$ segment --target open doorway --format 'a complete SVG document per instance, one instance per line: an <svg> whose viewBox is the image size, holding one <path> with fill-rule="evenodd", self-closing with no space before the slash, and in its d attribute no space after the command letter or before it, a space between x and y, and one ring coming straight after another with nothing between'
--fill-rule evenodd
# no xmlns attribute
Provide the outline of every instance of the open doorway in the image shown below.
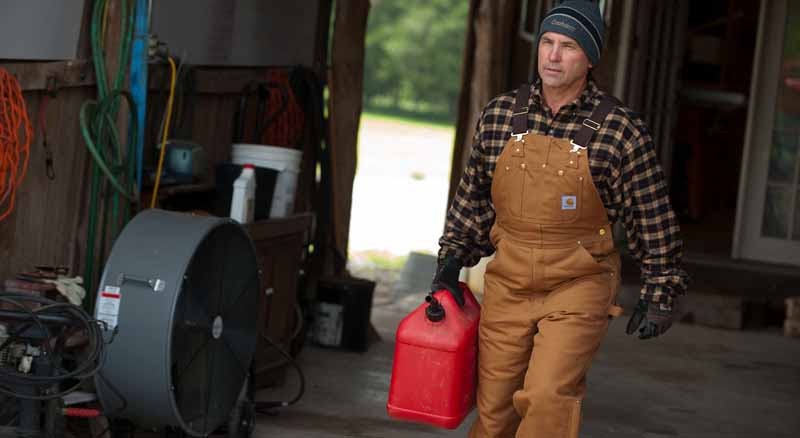
<svg viewBox="0 0 800 438"><path fill-rule="evenodd" d="M701 2L689 2L686 47L680 72L673 150L671 156L671 200L680 220L687 252L692 257L730 258L731 254L748 109L750 88L758 23L759 3L749 0L709 0Z"/></svg>
<svg viewBox="0 0 800 438"><path fill-rule="evenodd" d="M469 3L462 0L373 0L367 27L364 81L364 106L359 133L357 170L354 183L349 240L348 270L354 275L374 280L376 284L375 304L391 302L396 299L398 280L408 292L417 291L419 300L432 279L438 246L446 212L454 136L456 111Z"/></svg>

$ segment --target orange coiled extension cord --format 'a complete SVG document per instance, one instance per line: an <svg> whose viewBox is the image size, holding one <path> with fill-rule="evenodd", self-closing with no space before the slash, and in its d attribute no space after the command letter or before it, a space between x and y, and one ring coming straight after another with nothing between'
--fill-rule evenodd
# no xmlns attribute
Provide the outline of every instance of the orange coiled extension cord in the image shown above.
<svg viewBox="0 0 800 438"><path fill-rule="evenodd" d="M27 169L32 135L32 128L19 82L6 70L0 67L0 221L6 218L13 210L16 197L16 191L24 178ZM25 137L20 137L21 133Z"/></svg>

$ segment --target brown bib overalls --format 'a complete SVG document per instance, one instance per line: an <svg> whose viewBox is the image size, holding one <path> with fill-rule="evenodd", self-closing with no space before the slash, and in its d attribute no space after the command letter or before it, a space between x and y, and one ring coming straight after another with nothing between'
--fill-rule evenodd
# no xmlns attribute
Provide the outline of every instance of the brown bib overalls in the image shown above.
<svg viewBox="0 0 800 438"><path fill-rule="evenodd" d="M510 137L496 163L491 192L497 217L489 235L496 250L496 257L487 267L479 333L478 388L477 400L479 415L469 434L470 438L576 438L578 434L587 370L608 328L609 315L618 315L621 309L614 304L619 284L620 259L615 249L606 211L592 180L586 149L573 146L569 140L530 134ZM521 113L527 128L527 88L518 94L516 118Z"/></svg>

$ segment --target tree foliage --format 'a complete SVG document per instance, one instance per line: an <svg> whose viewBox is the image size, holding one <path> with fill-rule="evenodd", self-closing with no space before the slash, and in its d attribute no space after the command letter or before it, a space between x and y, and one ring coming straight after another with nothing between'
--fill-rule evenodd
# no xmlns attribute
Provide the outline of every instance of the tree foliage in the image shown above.
<svg viewBox="0 0 800 438"><path fill-rule="evenodd" d="M364 95L366 108L373 110L389 110L433 115L453 120L459 89L469 0L373 0L369 18L366 45Z"/></svg>

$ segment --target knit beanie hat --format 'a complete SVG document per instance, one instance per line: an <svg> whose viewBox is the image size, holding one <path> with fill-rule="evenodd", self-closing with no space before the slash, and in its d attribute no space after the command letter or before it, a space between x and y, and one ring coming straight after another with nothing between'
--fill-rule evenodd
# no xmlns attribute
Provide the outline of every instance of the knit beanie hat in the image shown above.
<svg viewBox="0 0 800 438"><path fill-rule="evenodd" d="M603 44L604 22L598 4L589 0L565 0L549 11L544 18L540 27L539 38L546 32L555 32L572 38L581 46L591 63L596 66L599 62Z"/></svg>

